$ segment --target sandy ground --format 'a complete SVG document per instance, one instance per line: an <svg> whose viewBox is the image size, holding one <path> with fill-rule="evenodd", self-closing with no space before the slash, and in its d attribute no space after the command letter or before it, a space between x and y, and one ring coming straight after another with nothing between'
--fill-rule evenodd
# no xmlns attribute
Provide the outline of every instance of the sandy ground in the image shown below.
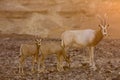
<svg viewBox="0 0 120 80"><path fill-rule="evenodd" d="M26 36L18 37L8 37L10 36L3 37L1 34L0 41L0 80L120 80L120 40L104 40L99 43L96 47L95 52L95 60L97 68L97 70L96 71L92 71L89 67L88 62L89 55L87 49L75 49L73 48L69 50L69 54L71 57L71 67L69 70L65 65L65 71L61 72L58 72L56 69L56 56L54 55L49 55L45 62L46 64L46 70L49 72L45 73L40 73L39 75L36 73L31 73L31 58L29 58L27 59L24 67L25 73L25 75L19 75L18 72L18 59L20 44L23 43L28 43L33 41L34 39L31 37L24 37Z"/></svg>

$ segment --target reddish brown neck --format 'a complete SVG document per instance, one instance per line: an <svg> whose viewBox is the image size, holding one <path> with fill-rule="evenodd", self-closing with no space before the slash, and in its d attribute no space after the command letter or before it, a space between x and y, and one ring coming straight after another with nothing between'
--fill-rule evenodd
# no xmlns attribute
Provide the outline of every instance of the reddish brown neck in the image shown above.
<svg viewBox="0 0 120 80"><path fill-rule="evenodd" d="M39 53L40 45L39 46L36 42L37 52L38 53Z"/></svg>
<svg viewBox="0 0 120 80"><path fill-rule="evenodd" d="M103 38L103 36L102 29L98 29L100 30L96 30L95 38L94 38L92 43L91 46L94 46L98 44Z"/></svg>

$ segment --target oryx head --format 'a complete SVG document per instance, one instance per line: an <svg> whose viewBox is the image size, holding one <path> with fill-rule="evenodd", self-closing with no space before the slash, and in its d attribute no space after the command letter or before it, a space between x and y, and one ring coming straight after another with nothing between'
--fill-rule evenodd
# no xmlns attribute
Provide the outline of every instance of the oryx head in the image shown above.
<svg viewBox="0 0 120 80"><path fill-rule="evenodd" d="M39 46L41 46L41 43L42 39L35 39L36 44Z"/></svg>
<svg viewBox="0 0 120 80"><path fill-rule="evenodd" d="M107 15L105 14L103 18L100 16L97 17L99 18L101 23L99 24L100 30L101 28L102 33L104 36L108 35L107 30L108 26L109 28L109 23L108 25L106 19Z"/></svg>

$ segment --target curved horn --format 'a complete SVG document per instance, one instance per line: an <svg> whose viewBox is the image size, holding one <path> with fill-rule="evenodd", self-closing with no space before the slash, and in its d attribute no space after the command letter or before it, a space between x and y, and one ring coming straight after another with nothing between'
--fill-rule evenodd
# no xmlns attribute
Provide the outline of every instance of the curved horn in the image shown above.
<svg viewBox="0 0 120 80"><path fill-rule="evenodd" d="M101 24L104 25L104 19L99 15L97 15L97 17L100 21Z"/></svg>
<svg viewBox="0 0 120 80"><path fill-rule="evenodd" d="M105 13L104 16L104 25L108 24L107 23L106 19L107 17L107 13Z"/></svg>

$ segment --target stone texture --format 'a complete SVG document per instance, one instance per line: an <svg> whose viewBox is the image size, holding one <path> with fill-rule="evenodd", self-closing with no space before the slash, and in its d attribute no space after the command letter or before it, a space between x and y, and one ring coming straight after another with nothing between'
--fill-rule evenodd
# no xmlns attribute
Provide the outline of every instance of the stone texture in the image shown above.
<svg viewBox="0 0 120 80"><path fill-rule="evenodd" d="M108 0L91 0L93 1L87 0L11 0L0 0L0 30L2 33L6 33L8 34L13 33L22 34L39 35L42 37L58 37L59 39L61 32L62 32L66 30L73 29L80 29L91 28L95 29L98 28L94 26L96 26L100 23L99 22L96 17L97 14L103 15L106 11L108 13L110 17L109 20L111 27L110 33L113 33L112 37L118 37L120 36L116 33L120 30L118 27L116 28L112 27L114 26L119 26L119 17L115 17L120 15L118 13L119 12L120 12L119 8L120 8L119 4L119 0L114 1ZM116 16L114 15L112 14L116 14ZM117 11L117 14L116 12ZM115 31L117 32L114 32Z"/></svg>

